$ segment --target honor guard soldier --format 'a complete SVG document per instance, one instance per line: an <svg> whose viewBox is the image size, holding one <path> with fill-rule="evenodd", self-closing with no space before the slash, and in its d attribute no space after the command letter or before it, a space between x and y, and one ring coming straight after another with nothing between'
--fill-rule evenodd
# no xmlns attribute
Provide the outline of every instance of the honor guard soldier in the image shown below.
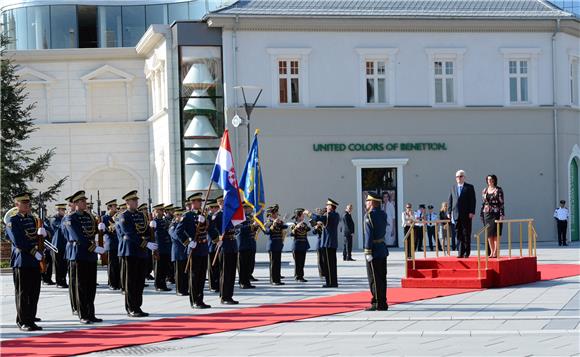
<svg viewBox="0 0 580 357"><path fill-rule="evenodd" d="M195 309L203 309L212 307L204 303L204 288L208 262L207 225L205 217L201 211L202 197L202 192L195 192L186 199L190 204L190 211L185 213L176 228L176 232L180 240L187 249L187 266L190 306Z"/></svg>
<svg viewBox="0 0 580 357"><path fill-rule="evenodd" d="M220 264L213 264L214 260L216 260L217 249L220 234L219 230L221 226L222 218L222 212L218 203L217 200L211 200L207 205L209 210L208 219L208 237L209 241L208 250L209 253L208 258L208 282L210 291L215 292L219 292L220 270Z"/></svg>
<svg viewBox="0 0 580 357"><path fill-rule="evenodd" d="M317 237L316 247L317 257L317 265L319 273L319 277L325 279L327 272L327 266L324 259L324 250L321 246L323 229L323 224L314 220L311 213L307 210L305 210L304 214L310 217L309 222L312 228L313 232ZM316 208L316 215L320 216L324 214L323 210L320 208Z"/></svg>
<svg viewBox="0 0 580 357"><path fill-rule="evenodd" d="M365 215L364 226L365 231L364 240L364 252L366 261L367 273L370 288L372 295L371 306L365 310L369 311L384 311L388 309L386 294L387 288L387 257L389 254L385 241L386 228L387 224L387 215L381 208L381 200L379 196L374 194L368 194L366 201L367 214Z"/></svg>
<svg viewBox="0 0 580 357"><path fill-rule="evenodd" d="M295 263L295 271L294 276L296 281L307 282L304 278L304 270L306 254L310 247L308 240L308 233L311 229L304 220L304 213L305 209L301 208L294 209L294 215L292 218L295 222L295 223L291 230L291 234L294 238L293 249L293 256Z"/></svg>
<svg viewBox="0 0 580 357"><path fill-rule="evenodd" d="M176 228L183 216L186 210L179 208L174 210L174 217L169 227L168 232L171 238L172 243L171 252L171 262L173 263L174 271L174 277L176 292L177 296L184 296L188 295L188 286L186 269L187 255L186 248L188 247L181 241L176 232Z"/></svg>
<svg viewBox="0 0 580 357"><path fill-rule="evenodd" d="M76 298L76 282L74 278L76 275L76 265L73 261L74 252L76 248L73 241L72 241L68 231L67 226L70 225L70 220L72 215L75 211L75 207L71 200L72 196L64 198L68 203L68 212L63 218L61 224L61 230L64 236L67 241L65 249L65 257L67 261L68 268L69 284L69 288L68 290L69 294L69 298L71 309L73 315L78 315L78 310Z"/></svg>
<svg viewBox="0 0 580 357"><path fill-rule="evenodd" d="M343 248L343 261L355 261L352 257L352 253L353 237L355 229L354 222L352 218L352 208L353 208L352 204L348 204L345 209L344 217L342 218L343 228L344 243Z"/></svg>
<svg viewBox="0 0 580 357"><path fill-rule="evenodd" d="M67 240L64 234L64 228L61 224L66 213L67 203L61 203L54 206L57 212L50 222L51 230L53 231L52 244L57 248L58 252L53 252L53 257L55 268L55 277L57 288L68 288L67 280L66 279L68 267L66 256L66 250Z"/></svg>
<svg viewBox="0 0 580 357"><path fill-rule="evenodd" d="M97 233L97 224L92 214L88 212L85 191L78 191L70 197L70 202L74 203L75 212L70 215L70 219L65 222L65 228L68 232L69 240L73 242L72 264L76 265L76 275L70 278L75 280L76 288L74 295L76 302L79 320L83 324L89 324L97 322L102 322L102 319L95 317L94 300L96 295L97 273L97 254L103 254L106 250L95 243L95 236Z"/></svg>
<svg viewBox="0 0 580 357"><path fill-rule="evenodd" d="M15 287L16 317L16 324L23 331L36 331L43 329L35 324L36 315L41 283L41 263L44 257L38 249L39 239L43 239L47 235L45 229L40 225L31 213L30 194L25 192L14 196L15 207L6 213L4 220L7 233L12 245L11 260L10 264L13 269L13 279Z"/></svg>
<svg viewBox="0 0 580 357"><path fill-rule="evenodd" d="M258 224L253 219L252 215L253 207L244 202L244 207L246 219L245 221L235 227L235 233L238 246L238 264L239 286L243 289L249 289L256 288L250 283L252 258L253 251L252 250L255 245L255 237L256 233L259 228Z"/></svg>
<svg viewBox="0 0 580 357"><path fill-rule="evenodd" d="M146 250L148 257L148 259L146 264L144 273L146 278L146 280L154 280L154 277L152 276L153 268L154 263L153 265L154 258L151 250ZM150 219L148 210L148 206L146 203L142 203L142 204L138 206L137 210L143 214L144 214L148 223L149 226L150 222ZM148 287L148 283L143 286Z"/></svg>
<svg viewBox="0 0 580 357"><path fill-rule="evenodd" d="M560 203L560 207L557 208L554 213L554 218L557 224L557 230L558 240L559 246L567 246L567 240L566 236L569 213L568 209L565 207L566 201L561 199Z"/></svg>
<svg viewBox="0 0 580 357"><path fill-rule="evenodd" d="M326 288L338 287L337 276L337 263L336 252L338 244L338 225L340 221L340 216L336 211L338 204L337 202L329 198L326 203L326 213L322 215L312 214L312 219L317 222L321 222L323 227L322 238L320 246L323 250L323 256L326 267L325 266L326 274L325 276L326 284L322 286Z"/></svg>
<svg viewBox="0 0 580 357"><path fill-rule="evenodd" d="M127 206L127 210L120 215L119 221L121 233L119 256L124 260L125 278L125 306L128 316L133 317L145 317L149 315L141 310L143 298L143 291L145 283L145 270L150 258L146 250L154 251L158 248L156 243L148 241L148 226L146 214L137 210L139 196L138 198L136 189L123 196Z"/></svg>
<svg viewBox="0 0 580 357"><path fill-rule="evenodd" d="M163 207L164 209L164 218L167 224L168 229L174 217L174 211L175 209L173 204L168 204ZM171 261L171 258L169 261L167 277L167 282L174 284L175 284L175 281L174 277L175 275L174 270L174 266ZM171 253L171 247L170 249L170 255ZM171 242L171 238L169 236L170 240Z"/></svg>
<svg viewBox="0 0 580 357"><path fill-rule="evenodd" d="M220 296L222 304L238 304L238 301L234 300L233 299L235 280L238 248L234 228L229 228L223 227L223 219L217 222L221 234L220 239L220 246L218 246L218 252L219 264L221 265L220 278Z"/></svg>
<svg viewBox="0 0 580 357"><path fill-rule="evenodd" d="M126 203L121 203L118 207L118 211L113 218L115 226L115 232L117 237L118 243L117 255L119 263L120 279L120 287L124 294L125 291L125 262L120 255L121 245L123 235L122 233L120 221L121 216L127 209Z"/></svg>
<svg viewBox="0 0 580 357"><path fill-rule="evenodd" d="M118 211L117 208L117 202L115 199L105 203L108 211L103 215L99 224L99 228L104 234L104 241L105 249L108 253L108 262L107 266L108 280L108 285L110 290L121 290L121 276L118 252L119 242L116 229L115 220Z"/></svg>
<svg viewBox="0 0 580 357"><path fill-rule="evenodd" d="M46 270L41 275L42 285L55 285L56 283L52 281L53 265L53 251L45 243L45 248L43 253L46 266ZM41 214L43 207L39 208L40 223L47 233L46 241L52 242L52 238L54 237L54 232L50 224L50 221L43 219L45 218Z"/></svg>
<svg viewBox="0 0 580 357"><path fill-rule="evenodd" d="M153 211L154 232L155 242L158 246L159 259L156 260L154 265L155 287L156 291L170 291L171 289L167 287L167 281L169 276L171 261L171 239L168 232L170 222L168 222L164 217L164 204L157 204L152 207Z"/></svg>
<svg viewBox="0 0 580 357"><path fill-rule="evenodd" d="M269 236L269 240L267 246L267 251L269 252L270 262L270 283L273 285L285 285L281 280L281 256L283 248L285 231L288 227L278 216L279 207L277 204L270 207L266 210L268 218L265 224L265 234Z"/></svg>

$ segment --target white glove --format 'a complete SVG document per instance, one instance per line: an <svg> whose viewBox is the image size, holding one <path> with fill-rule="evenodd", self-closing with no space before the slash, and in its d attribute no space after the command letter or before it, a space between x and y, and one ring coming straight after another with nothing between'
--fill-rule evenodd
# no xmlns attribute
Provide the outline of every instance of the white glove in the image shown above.
<svg viewBox="0 0 580 357"><path fill-rule="evenodd" d="M103 248L105 247L97 246L94 251L95 253L102 254L106 252L107 251Z"/></svg>
<svg viewBox="0 0 580 357"><path fill-rule="evenodd" d="M149 227L154 228L156 228L157 225L155 220L151 220L149 223Z"/></svg>
<svg viewBox="0 0 580 357"><path fill-rule="evenodd" d="M106 234L103 236L104 240L108 240L109 239L109 235L107 234Z"/></svg>
<svg viewBox="0 0 580 357"><path fill-rule="evenodd" d="M197 247L197 242L195 241L191 241L188 245L189 248L194 249L195 249L196 245Z"/></svg>
<svg viewBox="0 0 580 357"><path fill-rule="evenodd" d="M367 254L366 253L365 258L367 262L371 262L373 260L373 256L371 254Z"/></svg>
<svg viewBox="0 0 580 357"><path fill-rule="evenodd" d="M34 255L35 258L39 261L41 261L43 259L43 255L39 252L36 252Z"/></svg>
<svg viewBox="0 0 580 357"><path fill-rule="evenodd" d="M107 230L106 229L106 225L102 222L101 221L98 225L98 230L103 231Z"/></svg>
<svg viewBox="0 0 580 357"><path fill-rule="evenodd" d="M198 218L198 223L199 223L203 224L205 221L205 217L203 215L199 215Z"/></svg>
<svg viewBox="0 0 580 357"><path fill-rule="evenodd" d="M40 227L39 229L38 227L37 234L41 236L46 237L47 235L46 231L44 227Z"/></svg>
<svg viewBox="0 0 580 357"><path fill-rule="evenodd" d="M147 248L153 251L158 249L158 245L156 243L148 242L147 244Z"/></svg>

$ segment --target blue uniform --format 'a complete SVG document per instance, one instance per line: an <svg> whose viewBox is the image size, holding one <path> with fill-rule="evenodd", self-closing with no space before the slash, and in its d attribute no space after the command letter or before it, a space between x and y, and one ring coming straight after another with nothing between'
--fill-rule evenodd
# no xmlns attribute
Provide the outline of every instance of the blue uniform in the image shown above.
<svg viewBox="0 0 580 357"><path fill-rule="evenodd" d="M267 251L278 252L282 252L284 243L283 234L283 230L289 227L285 224L274 224L274 220L268 219L265 224L265 234L269 236L269 240L267 246Z"/></svg>
<svg viewBox="0 0 580 357"><path fill-rule="evenodd" d="M97 255L94 251L96 247L94 239L97 231L96 227L96 223L92 215L86 212L78 212L78 211L71 214L69 218L64 221L66 231L67 229L69 240L73 246L72 252L70 260L77 261L97 262Z"/></svg>
<svg viewBox="0 0 580 357"><path fill-rule="evenodd" d="M311 229L304 221L302 224L298 224L293 227L291 234L294 238L293 251L309 251L310 247L307 237L308 233Z"/></svg>
<svg viewBox="0 0 580 357"><path fill-rule="evenodd" d="M324 223L324 227L321 241L320 242L320 248L331 248L336 249L338 246L338 227L340 220L340 215L334 211L333 211L323 215L312 214L312 219L317 222L321 222Z"/></svg>
<svg viewBox="0 0 580 357"><path fill-rule="evenodd" d="M195 239L197 243L196 247L192 250L188 245L187 250L187 255L192 254L195 256L208 256L207 231L207 222L198 225L199 212L189 211L184 214L182 220L177 224L176 231L180 241L184 242L185 246Z"/></svg>
<svg viewBox="0 0 580 357"><path fill-rule="evenodd" d="M175 262L176 261L182 261L187 259L187 255L186 250L187 245L182 242L176 232L177 222L173 222L170 226L168 232L171 238L172 243L171 254L171 261Z"/></svg>
<svg viewBox="0 0 580 357"><path fill-rule="evenodd" d="M50 227L53 234L51 243L58 249L59 253L64 253L66 249L67 244L67 240L65 236L64 229L62 229L63 216L56 215L51 219L50 223Z"/></svg>
<svg viewBox="0 0 580 357"><path fill-rule="evenodd" d="M147 221L144 213L137 211L133 211L127 210L121 214L119 218L120 232L119 256L124 257L148 258L147 247L148 230Z"/></svg>
<svg viewBox="0 0 580 357"><path fill-rule="evenodd" d="M216 253L217 245L219 241L220 232L223 216L223 211L218 211L212 216L208 217L208 236L209 240L208 243L209 249L209 253Z"/></svg>
<svg viewBox="0 0 580 357"><path fill-rule="evenodd" d="M364 254L372 254L374 259L379 259L384 258L389 255L388 249L385 242L385 237L387 224L386 213L379 208L373 208L365 217L365 226L364 249Z"/></svg>
<svg viewBox="0 0 580 357"><path fill-rule="evenodd" d="M109 252L113 251L116 253L118 252L119 240L117 234L114 218L108 213L102 216L101 222L104 223L107 228L105 232L106 236L105 235L104 246L105 250Z"/></svg>
<svg viewBox="0 0 580 357"><path fill-rule="evenodd" d="M252 227L252 222L249 218L243 222L235 227L235 234L239 252L247 251L251 251L255 245L255 228Z"/></svg>
<svg viewBox="0 0 580 357"><path fill-rule="evenodd" d="M34 256L37 251L38 241L37 231L35 218L29 214L25 215L17 214L11 217L6 229L9 238L12 244L11 261L11 267L16 268L39 268L39 262Z"/></svg>
<svg viewBox="0 0 580 357"><path fill-rule="evenodd" d="M155 232L155 241L158 246L158 250L159 254L167 255L171 255L172 242L168 232L169 223L163 218L155 218L156 225Z"/></svg>

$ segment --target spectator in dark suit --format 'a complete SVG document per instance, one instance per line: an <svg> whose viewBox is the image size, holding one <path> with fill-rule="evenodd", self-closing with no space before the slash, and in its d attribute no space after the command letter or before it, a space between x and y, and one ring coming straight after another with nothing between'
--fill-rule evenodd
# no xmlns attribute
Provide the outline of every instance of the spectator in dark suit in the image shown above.
<svg viewBox="0 0 580 357"><path fill-rule="evenodd" d="M343 261L355 261L352 258L352 249L354 229L354 222L351 215L352 211L352 204L348 204L345 209L345 213L342 219L343 227L344 240L343 253Z"/></svg>
<svg viewBox="0 0 580 357"><path fill-rule="evenodd" d="M459 258L468 258L470 254L470 249L472 226L472 220L475 213L475 208L476 202L474 186L465 182L465 172L459 169L456 173L456 184L452 186L448 201L450 206L448 207L452 222L455 224L457 238L459 246Z"/></svg>

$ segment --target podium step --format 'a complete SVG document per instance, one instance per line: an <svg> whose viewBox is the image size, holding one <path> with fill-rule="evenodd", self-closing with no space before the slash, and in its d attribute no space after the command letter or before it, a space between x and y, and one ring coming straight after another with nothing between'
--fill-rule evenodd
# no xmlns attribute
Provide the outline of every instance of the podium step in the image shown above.
<svg viewBox="0 0 580 357"><path fill-rule="evenodd" d="M476 288L487 288L491 287L491 279L485 278L477 279L479 278L435 278L431 279L421 278L402 278L402 288Z"/></svg>
<svg viewBox="0 0 580 357"><path fill-rule="evenodd" d="M477 269L417 269L415 270L410 270L408 277L413 278L478 278L478 273ZM481 269L481 277L488 278L490 273L493 272L489 269Z"/></svg>

